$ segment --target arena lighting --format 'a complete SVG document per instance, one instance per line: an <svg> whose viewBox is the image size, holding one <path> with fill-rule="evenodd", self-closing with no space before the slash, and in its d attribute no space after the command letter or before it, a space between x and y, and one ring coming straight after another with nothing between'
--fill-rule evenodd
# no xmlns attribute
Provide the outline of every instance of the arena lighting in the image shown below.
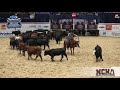
<svg viewBox="0 0 120 90"><path fill-rule="evenodd" d="M72 18L76 18L77 14L75 12L73 13L72 14Z"/></svg>
<svg viewBox="0 0 120 90"><path fill-rule="evenodd" d="M73 23L72 21L73 29L74 30L75 29L74 24L74 19L76 18L77 14L78 13L74 12L72 14Z"/></svg>
<svg viewBox="0 0 120 90"><path fill-rule="evenodd" d="M115 18L120 18L119 14L115 14Z"/></svg>

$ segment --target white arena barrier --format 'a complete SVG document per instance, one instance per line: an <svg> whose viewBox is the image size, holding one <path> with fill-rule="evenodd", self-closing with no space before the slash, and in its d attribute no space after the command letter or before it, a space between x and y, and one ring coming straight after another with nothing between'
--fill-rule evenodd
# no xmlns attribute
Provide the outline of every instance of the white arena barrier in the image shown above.
<svg viewBox="0 0 120 90"><path fill-rule="evenodd" d="M105 36L116 37L120 37L120 23L99 23L98 25L99 35L101 36Z"/></svg>

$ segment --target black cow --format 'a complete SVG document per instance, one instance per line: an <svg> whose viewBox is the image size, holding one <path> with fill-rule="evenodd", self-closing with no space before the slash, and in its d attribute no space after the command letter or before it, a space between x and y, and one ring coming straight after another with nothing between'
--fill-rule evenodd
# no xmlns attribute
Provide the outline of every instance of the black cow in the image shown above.
<svg viewBox="0 0 120 90"><path fill-rule="evenodd" d="M56 35L55 38L57 45L59 43L60 45L61 37L60 35Z"/></svg>
<svg viewBox="0 0 120 90"><path fill-rule="evenodd" d="M40 46L44 45L44 49L45 51L45 46L48 46L48 49L50 49L49 46L49 39L45 38L46 39L37 39L37 45Z"/></svg>
<svg viewBox="0 0 120 90"><path fill-rule="evenodd" d="M26 33L22 33L21 35L23 39L23 42L26 43L28 39L29 40L31 36L31 33L27 32Z"/></svg>
<svg viewBox="0 0 120 90"><path fill-rule="evenodd" d="M102 49L98 44L95 48L95 50L96 62L98 62L98 58L100 57L100 58L103 62L102 55Z"/></svg>
<svg viewBox="0 0 120 90"><path fill-rule="evenodd" d="M59 48L55 49L47 50L44 52L44 57L46 55L50 55L53 62L54 60L53 61L54 56L61 55L61 60L60 60L61 62L63 58L63 54L67 59L68 60L65 48Z"/></svg>
<svg viewBox="0 0 120 90"><path fill-rule="evenodd" d="M17 30L19 31L12 31L12 34L16 34L14 35L17 36L22 33L20 32L22 31Z"/></svg>
<svg viewBox="0 0 120 90"><path fill-rule="evenodd" d="M50 36L50 39L53 40L55 39L55 31L51 31L53 32L49 32Z"/></svg>
<svg viewBox="0 0 120 90"><path fill-rule="evenodd" d="M37 39L28 39L25 43L27 44L25 45L33 46L37 46Z"/></svg>
<svg viewBox="0 0 120 90"><path fill-rule="evenodd" d="M86 31L83 29L82 30L82 36L85 36Z"/></svg>
<svg viewBox="0 0 120 90"><path fill-rule="evenodd" d="M18 48L18 44L19 44L18 40L12 39L10 39L10 44L11 48L15 49L15 46L17 50Z"/></svg>

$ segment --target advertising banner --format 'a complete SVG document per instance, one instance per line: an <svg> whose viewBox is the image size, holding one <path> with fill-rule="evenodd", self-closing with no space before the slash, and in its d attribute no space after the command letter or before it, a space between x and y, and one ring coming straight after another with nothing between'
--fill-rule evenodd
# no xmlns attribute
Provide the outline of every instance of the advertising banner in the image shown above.
<svg viewBox="0 0 120 90"><path fill-rule="evenodd" d="M120 37L120 31L104 31L100 30L99 33L100 36L107 36L116 37Z"/></svg>
<svg viewBox="0 0 120 90"><path fill-rule="evenodd" d="M60 24L53 24L52 22L51 27L51 29L60 29Z"/></svg>
<svg viewBox="0 0 120 90"><path fill-rule="evenodd" d="M115 37L120 37L120 32L112 32L112 36Z"/></svg>
<svg viewBox="0 0 120 90"><path fill-rule="evenodd" d="M106 30L112 30L112 24L106 24Z"/></svg>
<svg viewBox="0 0 120 90"><path fill-rule="evenodd" d="M85 29L85 20L83 19L74 19L74 21L75 29L80 30Z"/></svg>
<svg viewBox="0 0 120 90"><path fill-rule="evenodd" d="M8 28L6 25L8 24L4 23L0 23L0 37L6 37L11 35L13 30L14 31L21 30L19 31L23 32L31 30L35 30L39 29L46 30L50 30L50 24L46 23L48 24L43 23L42 25L42 23L38 24L37 22L37 24L31 23L22 23L22 24L21 28Z"/></svg>
<svg viewBox="0 0 120 90"><path fill-rule="evenodd" d="M102 36L107 36L116 37L120 37L120 24L116 23L108 23L110 24L106 23L102 23L98 24L99 35Z"/></svg>
<svg viewBox="0 0 120 90"><path fill-rule="evenodd" d="M0 26L1 30L6 30L6 26L7 25L3 24Z"/></svg>
<svg viewBox="0 0 120 90"><path fill-rule="evenodd" d="M22 24L21 30L35 30L39 29L48 30L50 29L50 24Z"/></svg>
<svg viewBox="0 0 120 90"><path fill-rule="evenodd" d="M62 24L62 29L73 29L72 20L73 19L63 19L60 21Z"/></svg>
<svg viewBox="0 0 120 90"><path fill-rule="evenodd" d="M120 31L120 24L116 23L118 24L114 23L109 24L107 23L100 23L99 22L98 27L97 29L100 30L109 30L116 31Z"/></svg>
<svg viewBox="0 0 120 90"><path fill-rule="evenodd" d="M115 31L120 31L120 25L112 25L112 30Z"/></svg>
<svg viewBox="0 0 120 90"><path fill-rule="evenodd" d="M88 25L88 30L96 30L96 28L97 30L96 25Z"/></svg>
<svg viewBox="0 0 120 90"><path fill-rule="evenodd" d="M13 15L8 18L7 19L7 25L6 23L7 27L8 28L21 28L22 24L21 23L21 18L19 18L15 15Z"/></svg>
<svg viewBox="0 0 120 90"><path fill-rule="evenodd" d="M75 29L79 29L80 30L85 29L85 25L75 25Z"/></svg>
<svg viewBox="0 0 120 90"><path fill-rule="evenodd" d="M90 30L97 30L97 26L96 22L90 22L89 24L88 22L87 29Z"/></svg>
<svg viewBox="0 0 120 90"><path fill-rule="evenodd" d="M112 33L112 31L104 31L100 30L99 33L100 36L113 36Z"/></svg>
<svg viewBox="0 0 120 90"><path fill-rule="evenodd" d="M106 30L106 25L102 25L98 24L98 30Z"/></svg>

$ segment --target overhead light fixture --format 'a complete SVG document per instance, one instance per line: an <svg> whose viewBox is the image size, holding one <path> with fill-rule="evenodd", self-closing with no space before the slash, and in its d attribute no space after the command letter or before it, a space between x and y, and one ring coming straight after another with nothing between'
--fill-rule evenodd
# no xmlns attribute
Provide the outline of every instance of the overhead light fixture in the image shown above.
<svg viewBox="0 0 120 90"><path fill-rule="evenodd" d="M120 18L119 14L115 14L115 18Z"/></svg>
<svg viewBox="0 0 120 90"><path fill-rule="evenodd" d="M72 18L76 18L77 14L75 12L73 13L72 14Z"/></svg>

